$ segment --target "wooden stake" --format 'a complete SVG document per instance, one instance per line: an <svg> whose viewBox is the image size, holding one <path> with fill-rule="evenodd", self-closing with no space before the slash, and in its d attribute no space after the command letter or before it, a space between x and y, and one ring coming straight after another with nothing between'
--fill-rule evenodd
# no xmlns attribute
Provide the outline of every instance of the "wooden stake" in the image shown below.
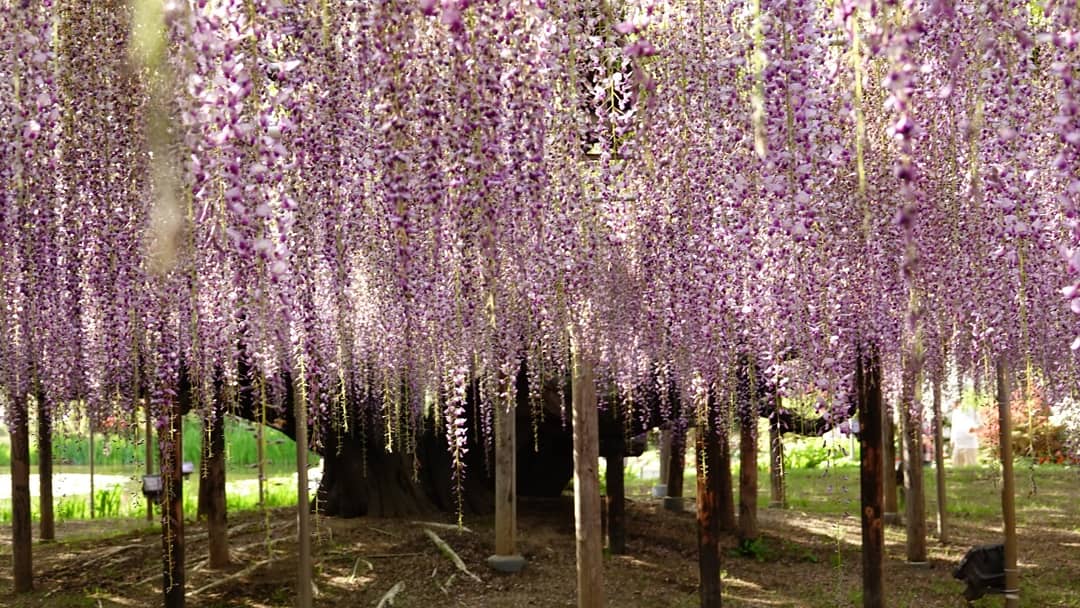
<svg viewBox="0 0 1080 608"><path fill-rule="evenodd" d="M996 364L997 400L999 413L1000 431L999 439L1002 469L1002 486L1001 497L1004 523L1005 545L1005 608L1019 608L1019 573L1017 567L1017 549L1014 478L1013 469L1013 458L1011 442L1012 434L1012 426L1007 365L1003 359L999 358Z"/></svg>
<svg viewBox="0 0 1080 608"><path fill-rule="evenodd" d="M721 608L721 592L719 538L721 525L720 516L720 490L721 442L726 443L726 437L722 440L712 423L698 427L697 474L697 533L699 557L700 602L701 608Z"/></svg>
<svg viewBox="0 0 1080 608"><path fill-rule="evenodd" d="M758 447L756 425L758 416L752 411L748 411L739 416L740 422L740 464L739 487L739 514L738 535L741 545L756 540L759 534L757 520L757 491L758 487L757 460Z"/></svg>
<svg viewBox="0 0 1080 608"><path fill-rule="evenodd" d="M783 509L787 507L785 490L784 467L783 436L775 417L769 424L770 431L769 435L770 445L770 502L769 507Z"/></svg>
<svg viewBox="0 0 1080 608"><path fill-rule="evenodd" d="M598 466L599 454L597 398L592 363L588 356L580 351L580 345L572 344L572 411L574 462L575 524L578 600L578 608L599 608L605 605L602 570L602 554Z"/></svg>
<svg viewBox="0 0 1080 608"><path fill-rule="evenodd" d="M175 399L169 406L168 423L159 430L158 442L160 453L162 484L163 488L161 517L163 548L163 591L165 608L183 608L185 604L185 578L184 563L185 555L184 524L182 494L183 490L182 463L182 434L181 403Z"/></svg>
<svg viewBox="0 0 1080 608"><path fill-rule="evenodd" d="M678 423L673 423L671 431L670 448L667 476L667 493L664 503L666 509L676 511L682 511L686 449L686 431L678 427Z"/></svg>
<svg viewBox="0 0 1080 608"><path fill-rule="evenodd" d="M51 412L46 408L43 394L39 391L36 397L38 412L38 435L37 439L39 458L39 492L40 536L42 541L50 541L55 540L55 526L52 478L53 468L52 445L51 439L52 427Z"/></svg>
<svg viewBox="0 0 1080 608"><path fill-rule="evenodd" d="M860 473L862 542L863 608L884 608L883 575L884 542L883 495L883 477L893 474L891 468L883 471L886 460L882 457L884 435L882 431L883 413L880 360L875 352L868 356L860 354L857 359L856 378L860 431Z"/></svg>
<svg viewBox="0 0 1080 608"><path fill-rule="evenodd" d="M310 523L310 510L308 494L308 452L306 396L303 391L298 391L299 398L295 405L296 431L297 468L298 503L297 507L298 529L298 571L297 608L312 608L312 565Z"/></svg>
<svg viewBox="0 0 1080 608"><path fill-rule="evenodd" d="M148 404L144 407L145 417L144 437L145 441L145 475L151 475L153 474L152 428L151 414ZM153 501L147 499L146 504L146 518L148 522L153 522Z"/></svg>
<svg viewBox="0 0 1080 608"><path fill-rule="evenodd" d="M625 482L624 475L625 439L620 429L618 436L613 438L612 452L606 457L606 474L608 538L608 545L610 553L618 555L626 552Z"/></svg>
<svg viewBox="0 0 1080 608"><path fill-rule="evenodd" d="M884 523L891 525L899 524L897 488L895 469L896 461L895 434L895 427L892 413L883 409L881 421L881 428L883 436L882 450L883 466L883 473L882 477L884 500Z"/></svg>
<svg viewBox="0 0 1080 608"><path fill-rule="evenodd" d="M214 569L226 568L230 563L227 522L224 411L220 400L215 405L215 411L210 422L207 451L204 456L207 460L205 477L201 481L201 487L206 487L206 510L209 545L209 568Z"/></svg>
<svg viewBox="0 0 1080 608"><path fill-rule="evenodd" d="M904 469L906 536L906 554L908 563L918 565L927 564L927 527L926 523L924 480L922 461L922 423L921 406L916 396L919 389L919 378L913 369L907 369L904 374L902 391L901 414L905 452ZM911 362L904 362L910 367Z"/></svg>
<svg viewBox="0 0 1080 608"><path fill-rule="evenodd" d="M95 519L95 464L94 428L92 416L88 416L89 442L89 466L90 504L90 519Z"/></svg>
<svg viewBox="0 0 1080 608"><path fill-rule="evenodd" d="M28 409L25 397L19 396L15 398L11 438L12 530L12 541L14 589L17 594L33 591L32 562L32 533L30 487L29 479L30 469L29 448Z"/></svg>
<svg viewBox="0 0 1080 608"><path fill-rule="evenodd" d="M738 525L734 504L734 490L731 466L731 452L729 432L725 430L719 442L719 468L716 474L718 478L719 524L721 531L736 532Z"/></svg>
<svg viewBox="0 0 1080 608"><path fill-rule="evenodd" d="M932 386L933 413L934 417L934 452L936 475L937 507L937 534L940 543L945 544L949 542L947 529L946 493L944 462L942 403L941 379L936 377L933 381Z"/></svg>
<svg viewBox="0 0 1080 608"><path fill-rule="evenodd" d="M511 400L507 399L505 403L497 404L494 411L495 453L495 555L500 556L510 556L515 554L516 526L515 518L516 504L516 422Z"/></svg>

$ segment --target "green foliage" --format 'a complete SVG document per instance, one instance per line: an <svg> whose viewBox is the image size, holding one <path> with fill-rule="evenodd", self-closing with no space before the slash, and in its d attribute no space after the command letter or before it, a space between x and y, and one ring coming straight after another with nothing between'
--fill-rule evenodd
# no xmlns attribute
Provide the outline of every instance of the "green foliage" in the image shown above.
<svg viewBox="0 0 1080 608"><path fill-rule="evenodd" d="M1014 456L1030 458L1039 464L1077 464L1076 459L1070 457L1065 445L1065 427L1052 423L1050 407L1043 398L1041 388L1036 385L1031 387L1025 397L1025 391L1018 389L1011 394L1009 403L1012 422L1012 431L1011 443ZM979 414L983 423L977 432L982 445L987 447L994 458L998 460L1000 451L1000 430L998 406L988 398L981 406Z"/></svg>
<svg viewBox="0 0 1080 608"><path fill-rule="evenodd" d="M94 463L104 467L121 467L142 466L145 461L145 443L141 434L136 440L130 430L108 433L96 432L94 443ZM256 424L230 416L225 420L226 452L227 461L234 466L258 466L258 450ZM55 465L88 466L90 461L90 444L87 428L71 428L67 425L59 424L53 435L53 456ZM281 432L265 426L264 435L266 464L270 468L296 467L295 442ZM200 463L204 427L198 416L193 414L183 418L183 460ZM0 466L10 466L10 440L5 436L0 443ZM33 438L30 448L31 466L38 464L37 441ZM157 450L156 439L152 438L152 450L156 457ZM116 424L111 428L121 428Z"/></svg>
<svg viewBox="0 0 1080 608"><path fill-rule="evenodd" d="M857 453L851 453L846 441L830 441L817 437L795 439L791 441L785 441L785 457L788 469L816 469L825 464L832 466L846 464L857 463Z"/></svg>
<svg viewBox="0 0 1080 608"><path fill-rule="evenodd" d="M759 562L763 562L768 561L773 553L763 538L759 537L758 538L747 540L741 540L734 551L738 556L752 558Z"/></svg>

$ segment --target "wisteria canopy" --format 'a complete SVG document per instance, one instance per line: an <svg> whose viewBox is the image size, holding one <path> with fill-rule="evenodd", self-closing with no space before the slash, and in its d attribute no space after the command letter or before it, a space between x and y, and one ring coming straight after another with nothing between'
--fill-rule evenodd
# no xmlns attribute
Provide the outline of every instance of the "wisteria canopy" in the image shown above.
<svg viewBox="0 0 1080 608"><path fill-rule="evenodd" d="M464 384L478 377L486 408L523 361L534 379L564 376L571 346L588 354L613 394L627 393L658 373L676 380L689 400L731 387L738 358L752 356L784 395L817 394L824 412L848 389L858 349L875 347L894 374L907 356L936 378L952 367L978 377L1004 356L1062 396L1077 387L1077 316L1080 306L1080 9L1076 2L811 0L650 1L590 0L194 0L144 1L0 0L0 379L9 418L23 416L28 394L62 413L74 408L98 418L131 412L144 397L162 421L184 378L202 409L215 399L215 381L236 384L240 358L264 380L269 404L282 404L290 382L302 382L315 440L351 407L380 407L387 418L435 412L455 446L463 447Z"/></svg>

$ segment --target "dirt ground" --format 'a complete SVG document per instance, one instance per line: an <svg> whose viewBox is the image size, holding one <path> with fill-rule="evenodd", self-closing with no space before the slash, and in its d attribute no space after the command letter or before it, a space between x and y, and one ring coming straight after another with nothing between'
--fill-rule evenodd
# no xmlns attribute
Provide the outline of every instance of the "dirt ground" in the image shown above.
<svg viewBox="0 0 1080 608"><path fill-rule="evenodd" d="M519 508L519 546L529 565L518 575L495 574L483 561L491 552L491 518L467 519L468 531L432 527L457 553L480 582L458 570L424 532L424 523L368 518L345 520L316 517L315 536L317 607L374 607L393 586L401 584L392 607L575 607L575 555L571 499L560 500L522 503ZM852 517L760 509L763 538L754 557L736 556L734 536L724 537L724 606L832 607L861 605L858 521ZM2 530L0 564L0 607L160 606L161 564L160 535L144 521L68 522L58 528L58 542L34 545L35 592L22 596L11 595L10 527ZM206 570L206 534L201 524L188 525L188 605L194 607L284 607L293 605L296 561L293 512L279 509L268 514L248 513L232 517L230 542L235 565L225 573ZM628 555L605 556L604 578L609 605L636 607L689 607L698 605L695 520L691 512L671 513L644 496L628 504ZM987 541L987 529L969 521L957 521L953 531L955 542L944 548L932 539L930 568L905 566L902 528L887 531L889 557L885 581L891 606L965 606L961 584L951 578L951 569L970 545ZM1021 528L1021 563L1025 589L1040 590L1026 595L1022 606L1080 607L1080 522L1070 522L1069 530ZM987 598L977 605L998 606L1000 598Z"/></svg>

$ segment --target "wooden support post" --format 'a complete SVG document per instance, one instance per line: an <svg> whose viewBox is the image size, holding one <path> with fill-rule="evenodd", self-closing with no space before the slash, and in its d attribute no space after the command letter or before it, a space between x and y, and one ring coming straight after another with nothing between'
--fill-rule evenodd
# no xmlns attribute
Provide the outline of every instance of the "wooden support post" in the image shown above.
<svg viewBox="0 0 1080 608"><path fill-rule="evenodd" d="M52 422L51 411L46 407L43 394L39 391L36 396L38 412L38 435L37 439L39 459L39 502L40 524L40 537L42 541L50 541L55 540L55 524L52 477L53 469L52 444L51 440L52 428Z"/></svg>
<svg viewBox="0 0 1080 608"><path fill-rule="evenodd" d="M159 427L158 444L159 448L163 489L161 515L163 550L163 591L165 608L183 608L185 604L185 572L184 568L185 550L183 506L182 496L183 488L182 465L182 432L181 403L176 399L168 406L167 423Z"/></svg>
<svg viewBox="0 0 1080 608"><path fill-rule="evenodd" d="M224 408L219 400L212 416L204 446L205 474L200 484L200 499L205 495L205 513L207 520L209 547L209 560L208 564L211 569L221 569L227 567L230 563L227 527Z"/></svg>
<svg viewBox="0 0 1080 608"><path fill-rule="evenodd" d="M699 557L699 587L701 608L721 608L720 554L719 539L721 527L721 498L720 494L721 444L726 442L726 437L721 439L718 429L713 428L712 423L698 427L697 472L697 533Z"/></svg>
<svg viewBox="0 0 1080 608"><path fill-rule="evenodd" d="M914 565L927 565L927 526L926 522L924 480L922 460L923 451L922 430L922 406L916 395L919 390L920 379L914 369L907 369L904 373L902 391L901 414L905 453L904 470L906 537L906 555L908 563ZM910 361L904 364L910 367Z"/></svg>
<svg viewBox="0 0 1080 608"><path fill-rule="evenodd" d="M757 439L757 416L755 411L747 411L740 414L740 465L739 488L739 512L738 535L740 544L749 543L757 539L759 533L757 519L757 496L758 482L757 459L758 446ZM747 404L749 410L753 409Z"/></svg>
<svg viewBox="0 0 1080 608"><path fill-rule="evenodd" d="M940 377L934 377L932 385L932 392L934 423L934 452L936 476L937 516L937 533L939 542L946 545L949 541L947 528L946 491L944 460L942 404L942 382Z"/></svg>
<svg viewBox="0 0 1080 608"><path fill-rule="evenodd" d="M679 512L683 511L683 495L686 449L686 430L679 428L679 424L674 422L671 430L670 457L668 462L667 481L667 494L664 500L665 509Z"/></svg>
<svg viewBox="0 0 1080 608"><path fill-rule="evenodd" d="M95 454L94 427L92 415L88 415L89 443L89 478L90 500L90 512L89 510L90 519L94 519L96 506L95 493Z"/></svg>
<svg viewBox="0 0 1080 608"><path fill-rule="evenodd" d="M769 507L783 509L787 506L786 500L783 443L783 436L775 416L770 422L769 428L770 456L770 502Z"/></svg>
<svg viewBox="0 0 1080 608"><path fill-rule="evenodd" d="M608 527L608 545L610 553L618 555L626 552L625 480L624 460L625 454L625 438L621 432L613 441L612 451L606 458L607 519Z"/></svg>
<svg viewBox="0 0 1080 608"><path fill-rule="evenodd" d="M12 533L13 572L14 592L19 593L31 592L33 588L32 565L32 524L31 519L29 438L28 409L25 397L20 395L14 399L14 411L11 416L13 423L11 430Z"/></svg>
<svg viewBox="0 0 1080 608"><path fill-rule="evenodd" d="M900 523L898 508L897 486L895 471L896 454L895 443L895 431L892 413L883 408L881 426L883 437L882 449L883 471L882 479L884 500L884 522L888 525L896 525Z"/></svg>
<svg viewBox="0 0 1080 608"><path fill-rule="evenodd" d="M884 608L883 579L884 537L883 502L883 477L892 474L892 470L883 470L886 461L882 456L882 447L884 436L882 431L883 409L880 361L876 353L858 356L855 379L858 403L860 451L860 470L863 594L863 608Z"/></svg>
<svg viewBox="0 0 1080 608"><path fill-rule="evenodd" d="M672 432L668 429L661 429L659 441L659 460L660 464L659 479L659 484L666 487L670 468L670 464L672 440Z"/></svg>
<svg viewBox="0 0 1080 608"><path fill-rule="evenodd" d="M495 453L495 554L488 558L488 564L499 572L518 572L525 566L525 560L516 550L516 411L513 379L502 378L508 398L504 402L496 404L494 415Z"/></svg>
<svg viewBox="0 0 1080 608"><path fill-rule="evenodd" d="M151 413L148 405L144 406L145 418L144 436L145 442L145 475L153 475L153 469L152 427ZM153 501L147 499L146 504L146 518L148 522L153 522Z"/></svg>
<svg viewBox="0 0 1080 608"><path fill-rule="evenodd" d="M577 572L578 608L599 608L605 605L604 596L598 465L599 455L598 419L596 390L592 362L587 354L581 352L579 344L572 345L572 413L574 460L575 525Z"/></svg>
<svg viewBox="0 0 1080 608"><path fill-rule="evenodd" d="M734 502L734 489L731 465L731 454L729 430L725 427L720 429L719 447L718 492L719 526L722 531L735 532L738 526Z"/></svg>
<svg viewBox="0 0 1080 608"><path fill-rule="evenodd" d="M1019 608L1019 573L1017 567L1017 548L1014 475L1013 471L1012 436L1012 426L1010 404L1010 390L1007 366L1003 359L999 358L996 365L997 402L999 413L1001 468L1002 481L1001 498L1004 523L1005 549L1005 608Z"/></svg>
<svg viewBox="0 0 1080 608"><path fill-rule="evenodd" d="M313 595L312 580L313 574L310 525L310 510L308 486L308 442L307 401L305 391L295 391L298 396L295 406L298 502L297 507L298 529L298 551L297 608L311 608Z"/></svg>

